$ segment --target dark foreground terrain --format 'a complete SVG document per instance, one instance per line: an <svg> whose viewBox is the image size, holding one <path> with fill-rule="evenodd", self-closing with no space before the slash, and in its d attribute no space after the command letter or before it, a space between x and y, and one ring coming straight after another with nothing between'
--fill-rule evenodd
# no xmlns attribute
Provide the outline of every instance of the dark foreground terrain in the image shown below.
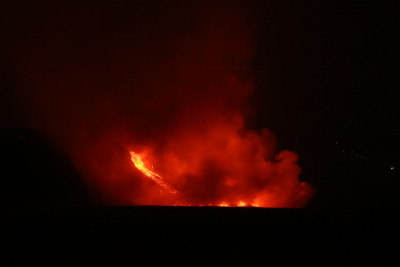
<svg viewBox="0 0 400 267"><path fill-rule="evenodd" d="M151 264L161 261L168 262L184 262L190 265L200 261L213 262L217 259L227 262L242 260L249 263L256 260L264 265L273 262L328 266L358 265L362 263L392 265L397 259L398 223L393 212L387 211L336 211L301 209L226 208L212 207L151 207L140 206L134 207L38 208L3 208L0 215L2 242L5 248L2 252L9 256L8 251L16 254L14 260L29 259L43 261L55 256L57 261L81 259L82 256L92 261L107 259L112 261L119 260L136 262L140 258Z"/></svg>

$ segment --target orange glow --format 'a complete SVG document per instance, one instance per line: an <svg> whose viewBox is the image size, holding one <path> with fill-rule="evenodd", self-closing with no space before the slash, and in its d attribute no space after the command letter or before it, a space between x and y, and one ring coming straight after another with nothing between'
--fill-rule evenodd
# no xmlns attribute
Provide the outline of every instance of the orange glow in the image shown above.
<svg viewBox="0 0 400 267"><path fill-rule="evenodd" d="M176 190L170 185L160 176L156 173L151 171L146 168L142 160L141 156L132 151L130 151L131 159L137 169L139 170L145 175L151 179L168 192L172 194L176 194Z"/></svg>
<svg viewBox="0 0 400 267"><path fill-rule="evenodd" d="M245 202L241 201L238 203L239 208L240 207L248 206L247 205Z"/></svg>

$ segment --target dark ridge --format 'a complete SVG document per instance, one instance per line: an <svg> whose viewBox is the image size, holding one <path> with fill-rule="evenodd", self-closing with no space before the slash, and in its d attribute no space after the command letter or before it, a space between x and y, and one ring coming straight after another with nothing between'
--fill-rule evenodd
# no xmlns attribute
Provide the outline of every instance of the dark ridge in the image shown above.
<svg viewBox="0 0 400 267"><path fill-rule="evenodd" d="M94 260L101 260L105 257L113 260L135 260L143 257L148 261L166 257L178 260L189 259L212 262L218 259L228 262L241 259L250 262L255 259L270 262L278 261L282 263L290 262L329 266L341 263L342 266L366 263L391 263L396 257L396 246L393 246L398 236L398 220L391 211L361 211L293 209L199 207L167 207L147 206L125 207L97 207L80 208L13 208L1 209L1 235L11 242L8 247L16 251L26 251L35 255L39 252L76 259L82 255ZM63 246L67 246L68 250L64 250Z"/></svg>
<svg viewBox="0 0 400 267"><path fill-rule="evenodd" d="M90 203L89 192L80 175L66 155L49 142L43 134L34 130L26 129L0 129L0 206L43 205L55 206L64 205L85 205Z"/></svg>

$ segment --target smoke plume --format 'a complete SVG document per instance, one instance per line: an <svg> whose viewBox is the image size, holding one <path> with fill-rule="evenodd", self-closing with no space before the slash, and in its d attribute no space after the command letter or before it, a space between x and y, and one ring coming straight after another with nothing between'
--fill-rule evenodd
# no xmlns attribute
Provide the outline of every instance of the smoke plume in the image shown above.
<svg viewBox="0 0 400 267"><path fill-rule="evenodd" d="M250 15L243 7L230 1L191 3L160 2L148 4L139 2L131 6L118 5L80 6L78 10L72 5L50 11L36 9L32 28L16 38L11 50L22 82L18 93L21 106L26 108L31 127L42 130L67 152L90 186L104 195L106 203L128 205L213 205L279 207L300 207L306 204L312 193L310 185L299 180L300 168L297 164L297 154L289 151L278 151L274 134L267 129L253 130L246 128L247 99L254 90L252 79L251 61L255 51L254 28L248 19ZM140 155L146 168L157 174L177 192L172 194L144 175L131 161L130 151Z"/></svg>

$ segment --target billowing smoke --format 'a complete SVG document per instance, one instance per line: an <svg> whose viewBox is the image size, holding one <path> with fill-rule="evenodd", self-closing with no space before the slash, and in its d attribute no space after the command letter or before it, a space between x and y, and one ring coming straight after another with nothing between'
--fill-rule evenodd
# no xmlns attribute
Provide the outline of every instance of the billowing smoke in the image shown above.
<svg viewBox="0 0 400 267"><path fill-rule="evenodd" d="M179 3L168 2L145 4L141 2L131 6L123 6L80 7L79 12L73 7L52 10L49 14L44 11L37 11L35 32L27 34L17 40L12 50L23 83L19 94L21 106L27 107L31 126L42 130L67 152L90 186L104 195L107 203L116 204L159 205L211 205L285 207L300 207L306 204L312 193L310 185L299 180L300 168L296 162L298 157L293 151L277 151L275 137L267 128L259 131L246 129L244 111L248 109L247 98L254 90L250 65L255 48L252 37L254 28L246 19L249 15L241 6L230 2L203 2ZM138 154L148 169L157 174L175 190L173 194L152 179L148 179L132 162L130 151Z"/></svg>

